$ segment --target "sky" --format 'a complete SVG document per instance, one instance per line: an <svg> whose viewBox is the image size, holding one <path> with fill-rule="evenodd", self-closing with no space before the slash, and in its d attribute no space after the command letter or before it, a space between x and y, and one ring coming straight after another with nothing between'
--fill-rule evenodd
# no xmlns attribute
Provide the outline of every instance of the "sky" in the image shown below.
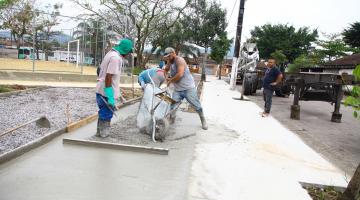
<svg viewBox="0 0 360 200"><path fill-rule="evenodd" d="M275 24L284 23L297 27L307 26L313 29L318 29L320 33L339 33L351 23L358 21L360 21L360 13L358 10L360 7L360 0L278 0L246 0L243 28L243 34L242 41L244 41L250 37L250 30L256 26L260 26L267 23ZM218 0L222 6L227 12L228 27L227 29L229 37L234 38L236 33L236 26L240 0ZM60 14L71 16L75 16L81 13L81 9L75 6L68 0L42 0L41 4L60 2L64 4ZM71 24L70 20L67 24ZM91 0L91 1L96 2L96 0Z"/></svg>

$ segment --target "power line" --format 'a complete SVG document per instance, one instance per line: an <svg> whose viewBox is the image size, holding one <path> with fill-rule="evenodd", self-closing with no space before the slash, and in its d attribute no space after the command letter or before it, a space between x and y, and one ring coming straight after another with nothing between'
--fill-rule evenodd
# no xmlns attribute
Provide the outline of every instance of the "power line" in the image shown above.
<svg viewBox="0 0 360 200"><path fill-rule="evenodd" d="M236 5L238 0L236 0L233 6L233 8L229 18L227 22L228 25L230 19L231 19L233 12L235 8L235 4Z"/></svg>

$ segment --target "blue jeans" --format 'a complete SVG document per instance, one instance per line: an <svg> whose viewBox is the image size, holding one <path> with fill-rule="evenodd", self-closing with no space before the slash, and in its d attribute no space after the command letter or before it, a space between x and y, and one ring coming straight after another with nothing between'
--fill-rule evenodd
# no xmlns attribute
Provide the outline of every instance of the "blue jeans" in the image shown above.
<svg viewBox="0 0 360 200"><path fill-rule="evenodd" d="M105 97L97 93L96 94L96 101L99 109L98 114L100 120L105 121L111 121L111 120L113 116L113 112L108 108L106 104L107 102L104 102L105 99L107 101L107 97Z"/></svg>
<svg viewBox="0 0 360 200"><path fill-rule="evenodd" d="M272 101L272 98L274 90L270 89L268 89L264 88L263 91L263 96L265 103L264 108L264 112L266 113L270 113Z"/></svg>
<svg viewBox="0 0 360 200"><path fill-rule="evenodd" d="M174 91L172 98L179 103L173 104L171 105L171 109L174 109L177 105L178 104L185 98L195 109L198 113L202 112L202 107L198 97L197 94L196 88L191 88L193 89L190 89L182 91Z"/></svg>

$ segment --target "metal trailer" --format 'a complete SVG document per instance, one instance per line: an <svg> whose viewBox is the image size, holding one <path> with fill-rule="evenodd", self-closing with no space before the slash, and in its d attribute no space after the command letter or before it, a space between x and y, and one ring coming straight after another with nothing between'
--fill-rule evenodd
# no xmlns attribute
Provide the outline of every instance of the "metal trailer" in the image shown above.
<svg viewBox="0 0 360 200"><path fill-rule="evenodd" d="M353 75L344 74L320 73L313 72L313 73L304 72L300 73L285 73L283 82L279 89L285 94L289 95L292 94L294 95L293 103L291 107L290 119L300 120L300 101L322 101L334 104L334 111L332 114L331 121L339 123L341 122L342 115L340 112L340 107L344 92L344 86L359 84L357 83ZM242 92L241 90L242 95L251 95L255 93L257 89L261 89L262 84L262 80L264 76L264 71L258 69L254 71L249 71L244 74Z"/></svg>

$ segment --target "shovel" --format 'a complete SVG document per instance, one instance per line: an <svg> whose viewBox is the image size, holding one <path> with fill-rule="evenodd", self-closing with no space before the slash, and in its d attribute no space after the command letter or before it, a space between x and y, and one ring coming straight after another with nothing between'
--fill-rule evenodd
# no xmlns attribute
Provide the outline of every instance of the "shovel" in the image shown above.
<svg viewBox="0 0 360 200"><path fill-rule="evenodd" d="M42 116L38 118L27 122L23 124L11 129L4 132L0 134L0 137L12 132L18 129L31 123L36 122L36 125L41 128L49 128L51 127L50 122L45 116Z"/></svg>

